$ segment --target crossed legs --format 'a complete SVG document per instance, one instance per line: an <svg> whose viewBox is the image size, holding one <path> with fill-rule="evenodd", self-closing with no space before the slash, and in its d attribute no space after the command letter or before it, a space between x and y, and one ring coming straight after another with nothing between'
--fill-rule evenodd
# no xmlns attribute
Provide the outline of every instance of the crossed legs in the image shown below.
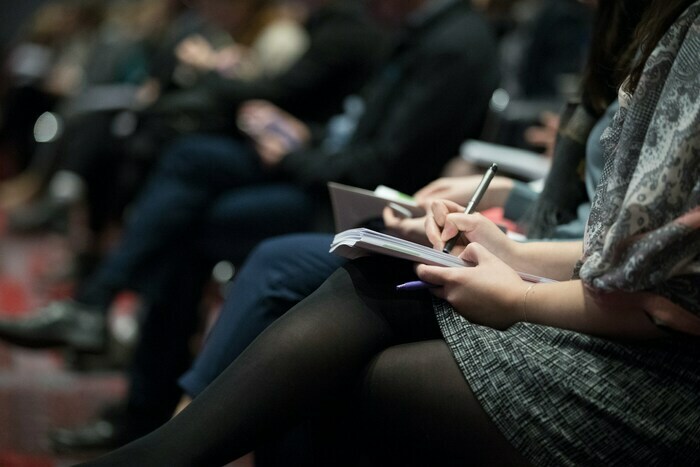
<svg viewBox="0 0 700 467"><path fill-rule="evenodd" d="M268 328L189 407L158 430L88 465L221 465L248 452L311 413L320 410L332 414L339 394L356 393L363 409L358 415L368 434L367 451L381 465L425 465L426 461L435 465L494 464L518 465L524 463L488 419L475 399L440 334L428 293L396 294L394 285L413 277L412 271L405 262L372 258L352 262L332 275L321 288Z"/></svg>

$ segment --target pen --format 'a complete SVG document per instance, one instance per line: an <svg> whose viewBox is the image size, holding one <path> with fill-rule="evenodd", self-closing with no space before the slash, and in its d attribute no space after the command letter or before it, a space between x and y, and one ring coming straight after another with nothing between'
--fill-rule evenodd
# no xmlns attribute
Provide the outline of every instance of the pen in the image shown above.
<svg viewBox="0 0 700 467"><path fill-rule="evenodd" d="M472 214L485 192L498 169L498 165L494 162L485 173L481 181L477 187L464 212L466 214ZM457 241L461 233L457 233L454 237L448 240L443 249L443 252L450 253Z"/></svg>
<svg viewBox="0 0 700 467"><path fill-rule="evenodd" d="M412 281L401 284L396 286L396 290L401 291L405 291L418 290L437 287L439 286L433 284L427 283L419 280L417 281Z"/></svg>

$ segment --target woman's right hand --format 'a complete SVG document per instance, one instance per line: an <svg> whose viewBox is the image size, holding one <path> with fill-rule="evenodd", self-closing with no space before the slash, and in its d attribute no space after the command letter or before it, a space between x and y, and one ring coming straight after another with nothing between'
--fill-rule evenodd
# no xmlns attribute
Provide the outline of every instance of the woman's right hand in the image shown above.
<svg viewBox="0 0 700 467"><path fill-rule="evenodd" d="M506 234L494 223L479 213L465 214L463 206L448 200L436 200L431 203L425 222L426 235L434 248L442 250L446 242L458 233L460 237L451 254L459 255L470 242L476 242L480 244L507 264L513 266L518 255L518 243L508 238Z"/></svg>

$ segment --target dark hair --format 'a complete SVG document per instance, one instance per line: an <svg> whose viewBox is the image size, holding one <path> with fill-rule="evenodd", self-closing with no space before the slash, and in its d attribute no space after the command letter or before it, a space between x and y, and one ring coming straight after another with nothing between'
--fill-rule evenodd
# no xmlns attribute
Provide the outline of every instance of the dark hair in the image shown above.
<svg viewBox="0 0 700 467"><path fill-rule="evenodd" d="M595 17L591 38L591 43L587 63L583 73L582 88L582 103L592 115L600 116L611 102L615 100L618 89L629 73L631 62L634 56L631 44L635 43L636 32L653 0L600 0Z"/></svg>
<svg viewBox="0 0 700 467"><path fill-rule="evenodd" d="M633 93L639 82L646 62L654 49L663 36L676 20L696 0L652 0L651 5L647 8L635 35L635 38L627 54L637 58L628 61L629 80L626 86L626 91Z"/></svg>

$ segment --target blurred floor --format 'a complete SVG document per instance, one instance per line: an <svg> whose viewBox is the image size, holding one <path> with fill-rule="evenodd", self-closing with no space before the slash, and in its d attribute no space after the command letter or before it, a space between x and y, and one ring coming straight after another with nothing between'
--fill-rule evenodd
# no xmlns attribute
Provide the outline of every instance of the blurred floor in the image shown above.
<svg viewBox="0 0 700 467"><path fill-rule="evenodd" d="M91 456L64 456L53 453L48 442L47 434L53 427L68 427L82 424L95 416L103 405L121 399L127 386L120 371L105 369L76 371L76 367L107 367L126 357L112 350L111 359L100 362L99 358L79 359L67 352L56 350L29 350L11 346L0 341L0 467L60 467L72 465ZM72 277L73 258L68 239L55 233L20 237L6 233L5 214L0 210L0 317L19 317L52 300L70 297L73 288ZM112 333L128 337L133 330L138 302L136 297L126 294L119 297L109 314ZM232 467L252 467L252 456L247 456L229 465ZM214 299L212 308L218 308L218 302Z"/></svg>
<svg viewBox="0 0 700 467"><path fill-rule="evenodd" d="M0 467L47 467L71 465L82 458L57 456L51 452L46 435L51 428L71 426L84 422L91 418L105 402L116 400L123 395L125 388L124 380L117 371L76 372L70 369L65 354L59 350L43 351L21 349L0 342ZM0 317L19 317L50 300L69 296L72 288L70 281L71 256L66 239L54 234L18 238L5 234L4 215L0 212Z"/></svg>

